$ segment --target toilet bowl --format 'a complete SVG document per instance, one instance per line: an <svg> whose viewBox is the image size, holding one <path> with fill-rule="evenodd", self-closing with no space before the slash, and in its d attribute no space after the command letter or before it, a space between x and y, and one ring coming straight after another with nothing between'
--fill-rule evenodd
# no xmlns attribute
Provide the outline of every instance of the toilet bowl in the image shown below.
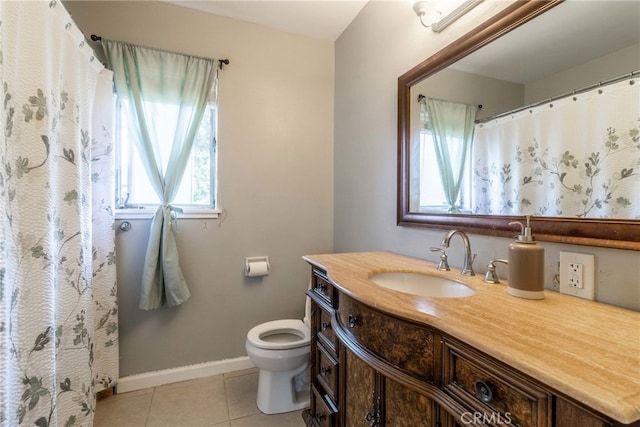
<svg viewBox="0 0 640 427"><path fill-rule="evenodd" d="M256 326L248 332L245 345L248 356L259 369L259 374L257 398L257 405L261 412L268 414L273 414L293 411L307 407L309 403L309 373L310 331L308 319L308 312L309 302L307 301L307 316L304 321L299 319L290 319L270 321Z"/></svg>

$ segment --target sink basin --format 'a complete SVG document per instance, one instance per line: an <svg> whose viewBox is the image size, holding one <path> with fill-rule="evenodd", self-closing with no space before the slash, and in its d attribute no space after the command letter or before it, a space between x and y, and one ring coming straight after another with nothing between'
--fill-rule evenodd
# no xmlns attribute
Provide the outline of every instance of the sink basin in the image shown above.
<svg viewBox="0 0 640 427"><path fill-rule="evenodd" d="M476 293L474 290L460 283L445 278L424 274L408 272L387 272L375 274L368 278L378 285L389 289L409 294L422 296L446 298L456 298L470 296Z"/></svg>

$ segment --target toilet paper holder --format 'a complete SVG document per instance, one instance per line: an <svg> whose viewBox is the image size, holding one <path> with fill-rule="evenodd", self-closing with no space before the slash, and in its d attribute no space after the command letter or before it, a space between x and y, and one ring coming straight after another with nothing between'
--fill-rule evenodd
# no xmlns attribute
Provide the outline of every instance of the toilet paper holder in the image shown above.
<svg viewBox="0 0 640 427"><path fill-rule="evenodd" d="M256 257L247 257L245 260L245 267L244 272L245 276L250 277L255 277L268 275L270 270L269 256L258 256Z"/></svg>

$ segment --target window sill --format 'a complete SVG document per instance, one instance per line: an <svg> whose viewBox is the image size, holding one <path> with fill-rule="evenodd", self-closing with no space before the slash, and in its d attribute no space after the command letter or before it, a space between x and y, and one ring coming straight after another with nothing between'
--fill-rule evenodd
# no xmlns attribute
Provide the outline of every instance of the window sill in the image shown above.
<svg viewBox="0 0 640 427"><path fill-rule="evenodd" d="M177 218L180 219L217 219L222 211L218 209L206 209L186 208L182 208L182 212L176 212ZM142 219L151 219L156 209L116 209L115 214L115 219L119 220Z"/></svg>

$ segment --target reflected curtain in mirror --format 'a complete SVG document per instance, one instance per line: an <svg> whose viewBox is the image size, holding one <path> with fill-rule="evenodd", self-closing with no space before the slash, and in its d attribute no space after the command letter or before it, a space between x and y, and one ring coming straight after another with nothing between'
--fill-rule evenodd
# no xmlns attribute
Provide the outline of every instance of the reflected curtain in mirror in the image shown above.
<svg viewBox="0 0 640 427"><path fill-rule="evenodd" d="M626 79L619 82L583 93L567 97L477 125L473 149L473 212L481 214L559 216L585 218L640 218L640 194L637 190L640 184L640 103L640 79Z"/></svg>
<svg viewBox="0 0 640 427"><path fill-rule="evenodd" d="M468 159L474 131L474 122L478 107L420 96L421 114L420 113L421 127L418 137L413 141L412 153L417 161L413 168L417 178L412 180L421 190L414 192L420 196L413 203L417 210L439 210L449 213L457 213L470 208ZM468 190L461 193L462 188Z"/></svg>

